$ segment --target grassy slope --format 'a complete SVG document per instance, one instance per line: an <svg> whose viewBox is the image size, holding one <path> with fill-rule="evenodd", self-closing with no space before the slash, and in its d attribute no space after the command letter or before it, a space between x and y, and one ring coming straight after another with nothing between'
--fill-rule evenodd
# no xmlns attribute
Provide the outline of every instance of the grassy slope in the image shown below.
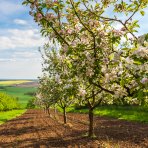
<svg viewBox="0 0 148 148"><path fill-rule="evenodd" d="M36 88L34 87L22 87L8 86L3 86L3 89L0 89L0 92L4 92L15 97L18 97L19 98L19 102L20 102L22 108L26 107L26 105L28 101L28 100L32 98L32 96L26 95L25 94L25 93L30 92L35 92L36 90Z"/></svg>
<svg viewBox="0 0 148 148"><path fill-rule="evenodd" d="M4 92L15 97L18 97L19 101L21 105L21 108L25 108L27 104L28 100L32 98L32 96L26 95L24 94L30 92L35 92L36 90L36 88L34 87L24 87L8 86L10 85L19 84L27 82L31 82L32 81L22 80L14 80L12 81L0 81L0 92ZM4 123L5 122L22 114L27 110L23 109L21 110L15 110L3 112L0 112L0 124Z"/></svg>
<svg viewBox="0 0 148 148"><path fill-rule="evenodd" d="M14 118L21 115L22 114L26 111L25 109L23 110L15 110L3 112L0 112L0 124L2 124L6 122L6 121Z"/></svg>
<svg viewBox="0 0 148 148"><path fill-rule="evenodd" d="M102 106L100 107L99 107L94 110L94 114L96 115L103 116L113 117L114 118L127 120L132 121L144 122L148 123L148 108L144 107L146 108L138 107L134 106L136 107L126 106L127 107L121 106L118 107L114 106ZM88 110L86 109L76 110L73 108L69 108L71 109L67 109L71 112L88 113Z"/></svg>

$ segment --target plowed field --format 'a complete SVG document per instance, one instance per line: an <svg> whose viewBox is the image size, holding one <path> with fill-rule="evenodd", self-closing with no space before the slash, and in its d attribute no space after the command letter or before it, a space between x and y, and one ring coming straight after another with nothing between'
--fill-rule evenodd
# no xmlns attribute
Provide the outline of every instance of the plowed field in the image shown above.
<svg viewBox="0 0 148 148"><path fill-rule="evenodd" d="M0 126L0 148L10 148L8 147L17 148L23 148L27 147L40 148L53 148L51 147L60 148L67 148L65 147L72 148L112 148L148 148L148 124L144 124L140 123L118 120L110 118L102 117L95 117L95 133L97 137L94 139L90 139L84 136L87 132L88 124L87 115L83 114L69 113L68 116L68 120L69 124L65 125L62 124L62 115L59 115L58 121L52 118L41 110L28 110L25 114L4 124Z"/></svg>

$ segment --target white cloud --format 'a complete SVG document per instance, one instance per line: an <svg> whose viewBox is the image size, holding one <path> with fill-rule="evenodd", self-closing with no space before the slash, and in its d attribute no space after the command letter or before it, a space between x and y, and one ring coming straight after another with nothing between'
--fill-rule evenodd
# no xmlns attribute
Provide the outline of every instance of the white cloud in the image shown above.
<svg viewBox="0 0 148 148"><path fill-rule="evenodd" d="M36 50L34 51L18 51L14 52L11 58L19 60L23 59L24 60L37 60L37 58L40 62L41 57L40 53Z"/></svg>
<svg viewBox="0 0 148 148"><path fill-rule="evenodd" d="M6 29L5 35L0 35L0 50L12 49L19 48L32 48L36 47L37 48L41 46L45 43L45 39L42 37L40 35L39 31L36 29L28 29L24 30L18 29L8 29L7 31Z"/></svg>
<svg viewBox="0 0 148 148"><path fill-rule="evenodd" d="M41 63L39 61L35 60L30 60L12 61L8 60L10 61L0 61L0 69L4 69L0 72L0 78L7 79L7 78L12 79L21 79L25 78L32 79L36 78L41 75Z"/></svg>
<svg viewBox="0 0 148 148"><path fill-rule="evenodd" d="M5 58L0 58L0 63L9 62L13 62L17 60L13 59L7 58L9 59Z"/></svg>
<svg viewBox="0 0 148 148"><path fill-rule="evenodd" d="M9 0L5 1L7 0L1 0L0 3L0 14L5 15L9 15L19 11L20 12L25 10L25 9L21 4L17 4L13 1L7 1Z"/></svg>
<svg viewBox="0 0 148 148"><path fill-rule="evenodd" d="M27 21L20 19L15 19L14 22L15 24L22 25L27 25Z"/></svg>

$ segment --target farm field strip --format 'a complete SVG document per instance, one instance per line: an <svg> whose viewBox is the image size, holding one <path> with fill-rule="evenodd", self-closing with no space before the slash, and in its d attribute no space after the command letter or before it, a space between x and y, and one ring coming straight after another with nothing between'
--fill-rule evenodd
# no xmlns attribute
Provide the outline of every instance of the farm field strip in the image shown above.
<svg viewBox="0 0 148 148"><path fill-rule="evenodd" d="M17 97L19 100L20 105L21 103L21 108L25 108L28 102L33 96L28 95L27 93L32 92L36 93L35 92L37 88L35 87L23 87L9 86L1 86L0 88L0 92L3 92L8 94L9 95L14 96L12 97Z"/></svg>
<svg viewBox="0 0 148 148"><path fill-rule="evenodd" d="M11 81L7 80L5 81L0 81L0 86L4 86L13 85L25 83L31 82L33 81L27 80L9 80Z"/></svg>

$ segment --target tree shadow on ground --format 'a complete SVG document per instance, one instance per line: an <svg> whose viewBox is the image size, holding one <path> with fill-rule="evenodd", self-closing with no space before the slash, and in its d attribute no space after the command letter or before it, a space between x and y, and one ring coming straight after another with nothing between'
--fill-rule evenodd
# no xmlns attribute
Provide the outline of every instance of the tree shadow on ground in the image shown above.
<svg viewBox="0 0 148 148"><path fill-rule="evenodd" d="M54 147L58 148L67 147L83 146L90 146L97 142L99 148L101 141L111 141L117 143L123 142L126 147L126 143L130 144L132 148L134 144L145 148L148 143L148 124L143 124L134 122L130 122L126 121L103 117L95 117L95 133L97 137L95 139L91 139L84 136L87 132L88 125L86 119L86 115L78 114L72 114L68 117L69 121L73 125L72 127L66 126L52 119L42 112L37 111L32 111L33 114L26 114L21 117L14 120L8 122L7 126L3 125L0 129L0 147L36 147L34 148L43 147ZM36 112L36 117L35 117L35 112ZM145 145L141 144L145 143Z"/></svg>

